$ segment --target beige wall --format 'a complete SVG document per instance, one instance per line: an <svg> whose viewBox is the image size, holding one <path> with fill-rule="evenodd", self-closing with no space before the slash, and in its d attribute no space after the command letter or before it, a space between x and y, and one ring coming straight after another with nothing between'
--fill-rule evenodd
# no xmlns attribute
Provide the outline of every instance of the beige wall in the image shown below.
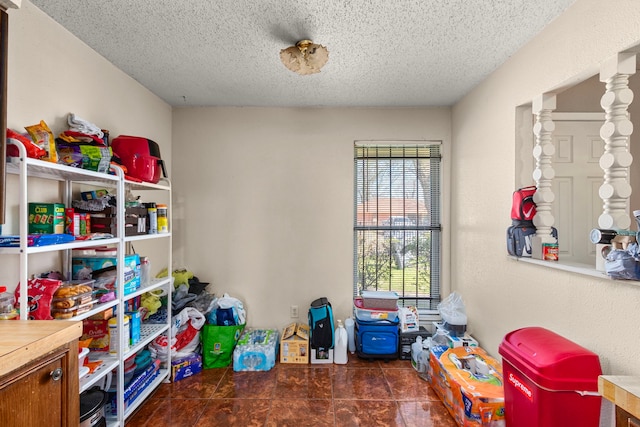
<svg viewBox="0 0 640 427"><path fill-rule="evenodd" d="M82 118L109 130L112 137L122 134L146 136L160 143L162 156L171 164L171 107L144 88L57 24L28 1L23 1L20 9L9 10L8 105L7 127L24 132L24 127L44 120L56 135L67 129L66 121L68 113L73 113ZM18 233L16 218L18 210L17 200L18 186L17 176L9 176L7 184L7 223L3 227L3 234ZM0 283L12 289L18 284L17 258L2 256L0 260ZM29 201L59 202L57 185L44 182L30 188ZM38 273L51 270L52 266L50 257L31 256L29 273Z"/></svg>
<svg viewBox="0 0 640 427"><path fill-rule="evenodd" d="M528 103L539 94L597 74L600 62L639 41L637 26L640 16L640 3L632 0L608 2L592 0L578 0L566 13L555 21L536 38L453 108L452 228L456 230L452 244L452 287L463 295L467 305L471 332L493 356L506 332L525 326L539 325L553 330L600 354L605 371L618 374L640 374L640 368L635 357L635 344L640 341L640 289L638 285L578 275L514 261L506 256L504 237L509 221L508 216L515 179L514 171L516 106Z"/></svg>
<svg viewBox="0 0 640 427"><path fill-rule="evenodd" d="M450 137L450 109L322 109L248 108L182 108L174 110L173 136L175 192L174 227L180 231L174 239L174 259L176 263L184 262L200 279L213 282L216 293L226 292L244 301L248 312L248 324L255 327L282 327L290 322L289 305L298 305L301 321L305 321L310 303L317 297L326 296L332 302L336 319L350 315L352 304L353 260L353 183L354 177L353 144L355 140L442 140L445 145L445 161L448 168Z"/></svg>

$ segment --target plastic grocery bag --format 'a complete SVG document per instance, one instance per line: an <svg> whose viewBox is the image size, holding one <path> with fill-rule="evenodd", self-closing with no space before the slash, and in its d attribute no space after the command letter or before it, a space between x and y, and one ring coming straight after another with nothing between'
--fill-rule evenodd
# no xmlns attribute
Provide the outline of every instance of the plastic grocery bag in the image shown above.
<svg viewBox="0 0 640 427"><path fill-rule="evenodd" d="M220 326L243 325L246 323L246 313L243 304L239 299L232 297L225 293L222 297L215 299L210 305L211 311L208 312L207 317L207 323Z"/></svg>
<svg viewBox="0 0 640 427"><path fill-rule="evenodd" d="M607 255L604 266L607 274L614 279L637 280L640 278L640 266L637 260L640 258L639 251L639 247L637 243L633 243L628 245L626 249L619 249L613 250Z"/></svg>
<svg viewBox="0 0 640 427"><path fill-rule="evenodd" d="M205 369L224 367L229 366L232 360L233 352L238 341L241 335L245 325L219 326L206 323L200 333L202 345L203 367Z"/></svg>
<svg viewBox="0 0 640 427"><path fill-rule="evenodd" d="M466 310L461 296L455 292L454 291L438 304L438 310L444 322L451 325L466 325L467 321Z"/></svg>

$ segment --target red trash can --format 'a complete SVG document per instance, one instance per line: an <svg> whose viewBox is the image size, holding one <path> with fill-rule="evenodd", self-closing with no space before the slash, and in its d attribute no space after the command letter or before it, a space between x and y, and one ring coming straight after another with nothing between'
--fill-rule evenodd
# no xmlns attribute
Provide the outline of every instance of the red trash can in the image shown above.
<svg viewBox="0 0 640 427"><path fill-rule="evenodd" d="M541 327L529 327L512 331L505 336L499 347L499 352L502 357L505 405L505 419L507 427L564 427L568 426L599 427L601 400L597 386L598 376L602 373L598 355L561 336Z"/></svg>

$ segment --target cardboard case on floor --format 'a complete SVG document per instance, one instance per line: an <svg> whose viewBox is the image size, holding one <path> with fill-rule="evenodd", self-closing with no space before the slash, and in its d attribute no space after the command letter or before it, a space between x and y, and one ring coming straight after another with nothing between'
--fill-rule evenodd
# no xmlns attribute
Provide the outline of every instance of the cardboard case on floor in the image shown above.
<svg viewBox="0 0 640 427"><path fill-rule="evenodd" d="M302 323L290 323L283 331L280 346L280 363L290 363L305 364L309 362L309 326Z"/></svg>
<svg viewBox="0 0 640 427"><path fill-rule="evenodd" d="M504 426L504 397L502 371L500 363L491 357L480 347L464 347L450 348L446 346L433 345L430 350L428 379L434 390L442 400L445 406L460 427L469 427Z"/></svg>

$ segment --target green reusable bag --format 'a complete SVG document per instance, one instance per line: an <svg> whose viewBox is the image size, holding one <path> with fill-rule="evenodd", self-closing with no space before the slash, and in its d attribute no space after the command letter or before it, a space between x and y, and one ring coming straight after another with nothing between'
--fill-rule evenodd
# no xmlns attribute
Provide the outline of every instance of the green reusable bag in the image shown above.
<svg viewBox="0 0 640 427"><path fill-rule="evenodd" d="M229 366L232 360L233 352L237 342L241 335L245 325L220 326L209 324L205 324L200 335L202 343L203 369L226 367Z"/></svg>

